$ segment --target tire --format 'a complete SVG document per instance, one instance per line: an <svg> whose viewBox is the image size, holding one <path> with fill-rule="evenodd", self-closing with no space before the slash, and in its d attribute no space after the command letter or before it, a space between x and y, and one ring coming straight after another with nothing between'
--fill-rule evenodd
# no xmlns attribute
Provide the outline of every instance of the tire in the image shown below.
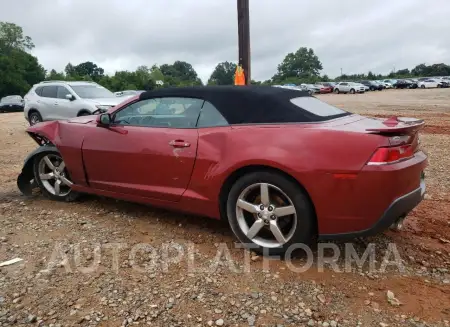
<svg viewBox="0 0 450 327"><path fill-rule="evenodd" d="M351 89L350 92L350 94L355 94L355 90L353 89Z"/></svg>
<svg viewBox="0 0 450 327"><path fill-rule="evenodd" d="M334 89L334 93L337 94L341 93L340 92L339 89Z"/></svg>
<svg viewBox="0 0 450 327"><path fill-rule="evenodd" d="M426 88L425 85L421 85L421 88L424 89Z"/></svg>
<svg viewBox="0 0 450 327"><path fill-rule="evenodd" d="M312 241L315 229L315 215L309 199L301 187L281 174L267 171L259 171L245 175L236 181L229 192L227 202L227 213L228 221L233 232L240 241L248 248L260 254L277 255L282 255L293 245L297 243L308 244ZM276 238L273 230L280 232L284 236ZM268 198L264 199L262 189L267 189ZM279 209L284 206L284 212Z"/></svg>
<svg viewBox="0 0 450 327"><path fill-rule="evenodd" d="M67 170L65 167L61 169L61 164L64 164L63 160L59 152L53 151L38 153L34 158L33 167L34 179L41 190L44 196L52 200L71 202L75 200L79 197L79 193L72 191L70 187L72 184ZM53 167L53 168L47 163L48 159ZM59 188L55 186L59 183Z"/></svg>
<svg viewBox="0 0 450 327"><path fill-rule="evenodd" d="M38 123L43 121L42 117L38 111L33 111L28 115L29 119L29 123L31 127L32 126Z"/></svg>

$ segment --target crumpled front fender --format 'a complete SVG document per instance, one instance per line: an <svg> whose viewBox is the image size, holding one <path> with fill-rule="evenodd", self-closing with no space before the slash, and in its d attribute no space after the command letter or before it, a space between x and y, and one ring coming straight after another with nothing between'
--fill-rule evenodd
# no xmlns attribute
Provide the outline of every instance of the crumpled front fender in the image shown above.
<svg viewBox="0 0 450 327"><path fill-rule="evenodd" d="M48 122L42 122L32 126L28 127L26 131L38 144L42 145L42 142L35 137L37 136L41 138L43 137L52 144L57 145L60 143L59 132L60 121L50 121Z"/></svg>
<svg viewBox="0 0 450 327"><path fill-rule="evenodd" d="M26 157L22 170L17 179L17 185L22 194L29 196L32 194L33 189L37 187L37 185L34 180L34 174L33 169L34 159L36 155L41 153L48 152L58 152L57 148L52 145L44 145L37 148Z"/></svg>

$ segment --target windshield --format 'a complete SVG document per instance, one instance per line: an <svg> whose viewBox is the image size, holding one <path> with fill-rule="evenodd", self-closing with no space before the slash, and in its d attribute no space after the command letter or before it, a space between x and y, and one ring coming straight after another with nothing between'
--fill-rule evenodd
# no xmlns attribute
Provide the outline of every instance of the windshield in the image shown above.
<svg viewBox="0 0 450 327"><path fill-rule="evenodd" d="M91 99L106 98L114 98L115 96L112 92L105 88L99 85L72 85L71 87L77 95L81 98Z"/></svg>
<svg viewBox="0 0 450 327"><path fill-rule="evenodd" d="M333 106L314 97L298 97L290 100L293 104L297 106L318 116L324 117L333 116L344 115L348 113L343 110Z"/></svg>

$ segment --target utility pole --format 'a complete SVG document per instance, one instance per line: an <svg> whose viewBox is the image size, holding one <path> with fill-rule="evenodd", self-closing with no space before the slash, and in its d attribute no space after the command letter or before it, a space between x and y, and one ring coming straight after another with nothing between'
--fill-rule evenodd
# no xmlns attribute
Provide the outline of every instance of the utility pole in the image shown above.
<svg viewBox="0 0 450 327"><path fill-rule="evenodd" d="M251 71L250 48L250 33L249 10L249 0L237 0L238 26L239 52L239 64L243 68L245 76L246 85L249 85L251 82Z"/></svg>

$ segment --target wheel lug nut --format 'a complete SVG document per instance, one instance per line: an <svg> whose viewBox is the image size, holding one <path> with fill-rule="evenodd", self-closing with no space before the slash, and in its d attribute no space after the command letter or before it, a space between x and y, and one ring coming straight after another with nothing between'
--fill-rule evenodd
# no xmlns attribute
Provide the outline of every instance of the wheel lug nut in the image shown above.
<svg viewBox="0 0 450 327"><path fill-rule="evenodd" d="M273 209L273 206L269 206L268 210L271 211L273 211L274 207Z"/></svg>
<svg viewBox="0 0 450 327"><path fill-rule="evenodd" d="M263 214L259 213L257 214L260 219L262 216L262 215Z"/></svg>
<svg viewBox="0 0 450 327"><path fill-rule="evenodd" d="M276 216L275 215L271 215L271 219L274 220L276 219Z"/></svg>
<svg viewBox="0 0 450 327"><path fill-rule="evenodd" d="M264 210L264 205L260 205L260 210Z"/></svg>

